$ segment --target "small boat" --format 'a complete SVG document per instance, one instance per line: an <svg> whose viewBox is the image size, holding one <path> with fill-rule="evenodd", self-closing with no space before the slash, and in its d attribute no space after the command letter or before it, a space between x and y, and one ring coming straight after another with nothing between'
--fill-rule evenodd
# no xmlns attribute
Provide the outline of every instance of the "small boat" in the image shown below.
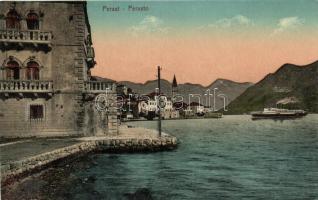
<svg viewBox="0 0 318 200"><path fill-rule="evenodd" d="M307 115L307 112L303 110L291 110L287 109L269 108L264 108L264 110L262 111L251 112L252 118L253 120L260 119L286 119L299 118L304 116Z"/></svg>

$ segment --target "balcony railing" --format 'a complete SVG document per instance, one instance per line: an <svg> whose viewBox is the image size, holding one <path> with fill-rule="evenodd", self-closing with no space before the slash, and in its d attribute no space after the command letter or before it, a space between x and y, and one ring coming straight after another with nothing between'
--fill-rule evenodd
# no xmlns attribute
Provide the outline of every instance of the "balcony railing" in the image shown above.
<svg viewBox="0 0 318 200"><path fill-rule="evenodd" d="M53 91L53 83L52 81L34 80L0 80L0 93L29 93L52 93Z"/></svg>
<svg viewBox="0 0 318 200"><path fill-rule="evenodd" d="M95 55L94 50L94 48L90 46L88 46L87 49L87 58L94 59Z"/></svg>
<svg viewBox="0 0 318 200"><path fill-rule="evenodd" d="M93 81L88 81L84 83L84 88L85 92L90 93L100 93L107 92L105 91L111 92L115 90L116 90L115 87L114 83L110 82Z"/></svg>
<svg viewBox="0 0 318 200"><path fill-rule="evenodd" d="M0 41L3 42L12 42L31 43L38 43L47 44L51 43L52 37L52 33L47 31L31 30L17 30L4 29L0 30Z"/></svg>
<svg viewBox="0 0 318 200"><path fill-rule="evenodd" d="M89 68L95 67L94 66L96 63L94 59L95 56L94 49L92 46L86 46L86 54L87 58L86 60Z"/></svg>

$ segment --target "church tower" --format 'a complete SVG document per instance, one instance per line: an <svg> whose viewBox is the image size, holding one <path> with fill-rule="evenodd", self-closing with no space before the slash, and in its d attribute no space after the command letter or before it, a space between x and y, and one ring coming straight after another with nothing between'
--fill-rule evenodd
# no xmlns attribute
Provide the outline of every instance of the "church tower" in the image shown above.
<svg viewBox="0 0 318 200"><path fill-rule="evenodd" d="M178 92L178 85L176 80L176 76L174 75L172 83L172 99Z"/></svg>

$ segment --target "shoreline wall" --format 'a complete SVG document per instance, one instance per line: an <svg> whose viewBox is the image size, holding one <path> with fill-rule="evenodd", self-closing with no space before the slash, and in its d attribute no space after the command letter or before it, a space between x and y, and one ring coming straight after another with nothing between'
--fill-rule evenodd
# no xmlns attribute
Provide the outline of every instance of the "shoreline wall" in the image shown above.
<svg viewBox="0 0 318 200"><path fill-rule="evenodd" d="M120 139L116 138L104 138L98 139L98 137L94 140L85 141L77 144L58 149L48 152L34 156L30 157L26 159L9 163L1 166L1 186L5 186L15 182L15 181L28 176L32 174L40 171L54 164L54 163L71 160L78 157L86 155L89 153L96 153L100 152L111 153L121 153L128 152L126 153L141 152L151 152L172 150L176 148L178 144L176 138L171 136L164 136L159 138L141 138L143 139L135 138Z"/></svg>

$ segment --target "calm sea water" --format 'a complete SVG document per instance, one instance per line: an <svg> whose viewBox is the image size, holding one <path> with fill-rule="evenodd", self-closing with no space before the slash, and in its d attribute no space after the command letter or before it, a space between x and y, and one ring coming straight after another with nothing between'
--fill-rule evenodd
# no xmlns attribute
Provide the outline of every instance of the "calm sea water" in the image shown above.
<svg viewBox="0 0 318 200"><path fill-rule="evenodd" d="M89 186L98 194L98 198L111 199L125 199L124 194L133 193L141 188L147 188L154 199L280 199L318 199L318 115L309 115L301 119L280 121L266 120L252 121L249 116L226 116L221 119L207 119L168 121L163 121L163 130L177 137L181 142L179 147L176 151L147 154L102 154L94 155L96 164L84 170L76 171L74 175L83 179L90 177L95 181ZM92 198L80 185L70 186L75 199ZM157 122L131 122L130 125L151 128L156 128Z"/></svg>

